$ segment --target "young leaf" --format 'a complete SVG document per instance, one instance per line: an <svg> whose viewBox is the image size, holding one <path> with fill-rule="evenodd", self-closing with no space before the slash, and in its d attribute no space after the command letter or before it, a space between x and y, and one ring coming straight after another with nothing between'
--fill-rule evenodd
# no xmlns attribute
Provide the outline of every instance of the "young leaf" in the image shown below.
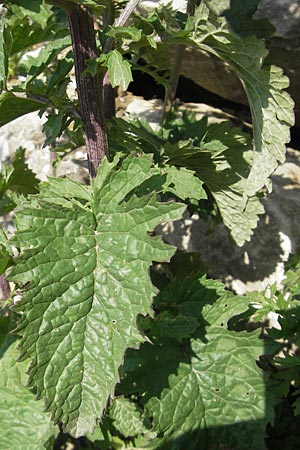
<svg viewBox="0 0 300 450"><path fill-rule="evenodd" d="M1 449L6 450L40 450L45 448L44 444L58 433L59 429L52 424L50 414L43 411L43 401L35 401L35 396L33 392L26 388L26 375L27 363L16 363L18 352L16 346L17 342L14 342L11 336L3 346L0 353L0 419Z"/></svg>
<svg viewBox="0 0 300 450"><path fill-rule="evenodd" d="M113 422L114 427L126 438L135 436L147 430L143 421L142 415L136 404L128 399L122 396L120 396L114 400L110 408L109 415Z"/></svg>
<svg viewBox="0 0 300 450"><path fill-rule="evenodd" d="M11 172L10 172L6 182L6 188L16 193L25 195L37 193L39 181L35 175L25 162L25 148L19 147L16 151L14 159L11 165Z"/></svg>
<svg viewBox="0 0 300 450"><path fill-rule="evenodd" d="M92 199L90 203L68 198L63 193L45 193L20 203L18 230L14 243L23 250L12 273L12 281L23 284L30 283L18 308L24 312L17 331L22 334L20 359L32 358L32 362L29 370L29 385L37 387L38 395L45 397L47 410L51 410L55 421L63 421L65 430L78 437L92 431L119 379L118 371L123 361L125 350L129 347L137 348L143 340L136 323L138 314L151 314L151 299L154 293L149 274L149 267L152 261L164 261L172 256L174 249L148 234L155 226L164 221L178 219L184 211L184 206L177 203L158 203L154 194L139 198L129 194L151 175L151 155L138 158L129 156L117 171L118 157L111 164L104 160L92 187Z"/></svg>
<svg viewBox="0 0 300 450"><path fill-rule="evenodd" d="M207 195L203 187L203 182L199 178L195 176L194 172L183 167L178 168L174 166L166 166L161 169L162 174L166 174L166 180L163 186L164 192L170 192L174 194L179 198L183 200L189 199L193 199L198 200L207 198Z"/></svg>
<svg viewBox="0 0 300 450"><path fill-rule="evenodd" d="M111 83L112 87L120 86L125 92L129 84L133 80L132 78L131 67L128 61L125 60L122 56L117 50L113 50L113 51L109 53L107 60L107 64L110 83Z"/></svg>
<svg viewBox="0 0 300 450"><path fill-rule="evenodd" d="M12 14L15 14L20 20L23 16L30 19L31 23L35 23L40 25L43 30L47 25L48 20L52 13L50 6L43 0L37 2L36 0L22 0L12 1L8 0L8 6Z"/></svg>

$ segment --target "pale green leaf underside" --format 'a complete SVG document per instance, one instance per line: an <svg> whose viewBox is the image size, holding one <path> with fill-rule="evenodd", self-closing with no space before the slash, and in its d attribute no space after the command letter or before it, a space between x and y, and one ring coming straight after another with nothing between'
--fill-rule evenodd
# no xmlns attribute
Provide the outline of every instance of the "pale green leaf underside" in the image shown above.
<svg viewBox="0 0 300 450"><path fill-rule="evenodd" d="M2 450L42 450L47 440L58 433L58 428L52 424L50 414L43 411L43 401L36 401L33 393L25 387L27 378L25 374L27 367L27 363L15 363L18 353L15 342L9 346L5 345L0 354L0 424L1 442L0 446Z"/></svg>
<svg viewBox="0 0 300 450"><path fill-rule="evenodd" d="M192 353L191 364L181 363L176 374L169 376L169 388L164 389L160 398L153 398L148 403L148 409L154 420L154 430L173 440L177 438L183 440L192 435L196 446L190 446L201 450L210 447L206 441L201 447L201 431L205 430L211 441L217 448L218 434L227 433L222 444L232 443L232 448L247 449L264 449L264 436L262 431L260 438L253 445L251 434L258 426L263 430L265 425L265 392L263 372L258 368L255 362L259 355L263 353L263 344L259 339L257 333L237 332L227 330L227 322L232 316L241 312L247 308L247 299L241 298L227 298L226 295L211 305L208 305L202 309L203 320L207 323L205 337L207 342L197 339L192 340ZM249 425L249 433L246 437L246 443L236 435L236 427L240 425L244 431Z"/></svg>
<svg viewBox="0 0 300 450"><path fill-rule="evenodd" d="M162 242L160 238L151 238L148 233L161 222L180 218L185 206L175 203L158 203L154 195L138 198L134 195L124 202L125 197L151 175L151 156L145 156L140 158L130 157L124 161L121 169L116 170L117 158L111 163L103 162L93 186L90 204L79 199L89 198L87 189L86 197L74 183L74 190L81 197L76 201L59 195L59 185L63 196L66 191L62 182L56 182L53 189L43 193L40 198L36 196L21 206L18 215L19 230L14 243L23 250L11 275L13 280L22 284L31 282L19 307L25 312L19 324L19 331L22 335L20 347L22 359L31 358L32 362L29 373L29 384L37 387L39 395L45 397L47 409L52 411L53 418L64 423L67 431L76 436L92 432L119 378L118 370L123 360L125 350L129 347L137 347L143 339L136 325L137 314L151 314L151 301L154 291L149 275L149 267L152 261L165 261L173 255L174 249ZM70 188L71 180L66 180L66 185Z"/></svg>
<svg viewBox="0 0 300 450"><path fill-rule="evenodd" d="M215 18L205 3L202 2L196 15L198 18L197 29L194 34L192 41L201 48L216 55L228 63L233 69L243 84L245 91L247 95L252 116L254 141L254 154L252 166L245 189L245 195L252 196L264 186L270 186L269 178L276 168L279 162L283 162L285 158L285 145L289 140L289 127L294 124L293 102L288 93L283 90L289 86L288 78L284 76L281 69L274 66L268 67L261 66L267 54L263 40L258 39L253 36L242 38L238 37L230 28L224 18ZM213 8L214 1L205 2ZM204 21L209 16L209 22Z"/></svg>
<svg viewBox="0 0 300 450"><path fill-rule="evenodd" d="M126 90L129 84L133 80L132 78L131 67L128 61L123 58L121 54L117 50L113 50L108 56L107 63L109 78L112 87L121 86L122 90Z"/></svg>

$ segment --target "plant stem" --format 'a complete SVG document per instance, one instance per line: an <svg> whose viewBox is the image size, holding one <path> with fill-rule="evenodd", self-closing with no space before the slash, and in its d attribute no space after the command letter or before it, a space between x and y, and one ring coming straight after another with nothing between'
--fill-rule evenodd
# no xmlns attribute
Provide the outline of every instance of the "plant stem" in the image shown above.
<svg viewBox="0 0 300 450"><path fill-rule="evenodd" d="M83 124L88 160L89 172L91 179L96 176L98 167L101 163L104 157L109 155L108 143L104 114L103 97L103 88L102 90L104 71L98 71L97 75L86 74L87 62L91 59L96 59L98 55L95 36L93 17L92 12L90 8L73 2L68 0L49 0L49 3L61 7L66 11L69 21L71 33L74 58L75 74L80 112Z"/></svg>
<svg viewBox="0 0 300 450"><path fill-rule="evenodd" d="M72 39L75 69L75 73L80 111L84 125L84 129L87 151L90 177L93 178L97 175L97 170L103 159L109 153L103 105L103 94L102 90L103 76L100 71L95 76L85 73L87 66L87 61L91 59L96 59L98 55L96 44L92 12L89 7L80 6L74 6L67 11L69 19Z"/></svg>
<svg viewBox="0 0 300 450"><path fill-rule="evenodd" d="M164 121L172 106L175 99L179 78L182 61L186 47L183 45L176 47L175 54L175 59L173 64L171 73L165 93L163 109L161 123Z"/></svg>

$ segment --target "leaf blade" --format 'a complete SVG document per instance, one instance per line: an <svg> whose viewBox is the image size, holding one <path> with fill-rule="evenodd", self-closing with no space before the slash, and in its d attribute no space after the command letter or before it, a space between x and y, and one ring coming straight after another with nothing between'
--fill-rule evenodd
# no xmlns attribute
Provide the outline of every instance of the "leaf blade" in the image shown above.
<svg viewBox="0 0 300 450"><path fill-rule="evenodd" d="M45 396L47 409L52 411L54 421L64 421L66 430L77 437L93 431L110 395L119 379L118 369L122 363L125 350L129 347L136 348L144 339L137 328L136 319L138 314L151 314L151 300L154 290L147 271L152 259L159 261L170 258L175 250L158 239L149 237L148 231L161 221L179 217L185 208L179 204L159 204L154 195L141 198L133 196L126 201L123 200L140 178L145 179L150 176L148 172L149 160L147 156L143 158L130 157L124 164L125 169L112 170L118 159L112 164L106 163L94 186L94 202L91 207L72 202L69 207L61 206L55 197L35 198L31 202L25 202L20 212L21 226L14 242L24 249L13 272L11 278L22 284L31 282L24 299L17 307L25 312L17 328L22 334L20 359L33 358L29 374L29 384L38 388L38 395ZM134 183L125 175L127 167L139 168L139 174ZM99 197L99 192L108 192L107 182L116 195ZM63 205L72 201L64 197Z"/></svg>

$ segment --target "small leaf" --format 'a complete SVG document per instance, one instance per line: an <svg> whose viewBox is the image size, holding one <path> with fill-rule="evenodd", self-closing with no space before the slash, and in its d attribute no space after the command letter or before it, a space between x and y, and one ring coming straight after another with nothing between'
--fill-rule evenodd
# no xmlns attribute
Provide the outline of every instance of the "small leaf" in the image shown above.
<svg viewBox="0 0 300 450"><path fill-rule="evenodd" d="M112 87L120 86L125 92L130 82L133 80L131 71L131 67L128 61L124 60L122 56L117 50L113 50L113 51L109 53L107 60L107 64L110 83L111 83Z"/></svg>
<svg viewBox="0 0 300 450"><path fill-rule="evenodd" d="M46 137L44 145L49 145L55 141L61 135L63 126L64 113L63 111L59 111L56 115L56 113L49 114L47 117L47 121L43 124L43 131L46 135Z"/></svg>
<svg viewBox="0 0 300 450"><path fill-rule="evenodd" d="M166 311L159 314L153 322L151 329L150 334L157 337L177 339L181 343L182 339L191 337L198 328L199 324L196 317L186 316L182 314L178 314L177 316L173 317Z"/></svg>
<svg viewBox="0 0 300 450"><path fill-rule="evenodd" d="M163 186L164 192L170 192L174 194L181 199L185 200L190 199L194 199L198 201L202 199L207 199L207 195L203 187L203 182L195 175L193 171L187 169L182 167L178 168L174 166L166 166L160 170L167 175L166 180Z"/></svg>
<svg viewBox="0 0 300 450"><path fill-rule="evenodd" d="M12 171L10 173L6 183L6 188L18 194L28 195L29 194L34 194L38 192L39 181L33 172L28 166L25 161L25 149L20 147L16 151L11 167L12 167Z"/></svg>
<svg viewBox="0 0 300 450"><path fill-rule="evenodd" d="M147 431L142 416L141 412L135 403L124 397L120 396L114 400L110 408L109 413L110 418L113 420L113 425L116 429L122 435L127 438L135 436L146 431Z"/></svg>

